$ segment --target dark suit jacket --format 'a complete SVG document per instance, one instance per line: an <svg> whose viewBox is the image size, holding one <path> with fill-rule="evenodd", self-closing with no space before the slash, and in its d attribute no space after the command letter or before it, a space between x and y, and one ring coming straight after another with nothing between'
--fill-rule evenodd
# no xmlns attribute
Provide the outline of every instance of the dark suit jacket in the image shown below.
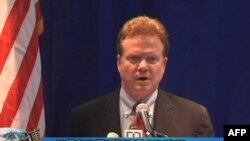
<svg viewBox="0 0 250 141"><path fill-rule="evenodd" d="M158 132L167 135L171 137L184 137L207 136L213 136L214 133L210 117L206 108L196 103L186 99L177 96L163 90L159 89L155 107L154 121L154 125L153 129ZM70 136L79 137L106 137L109 132L115 132L121 136L119 104L119 88L110 94L105 96L88 102L77 107L72 110L70 122L70 128L69 130Z"/></svg>

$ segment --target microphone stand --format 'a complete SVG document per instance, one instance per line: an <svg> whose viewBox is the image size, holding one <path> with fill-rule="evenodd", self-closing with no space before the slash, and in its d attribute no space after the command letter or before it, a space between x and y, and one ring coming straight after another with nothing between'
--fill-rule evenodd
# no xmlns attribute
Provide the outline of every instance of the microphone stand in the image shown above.
<svg viewBox="0 0 250 141"><path fill-rule="evenodd" d="M169 137L167 135L154 131L153 132L153 137Z"/></svg>
<svg viewBox="0 0 250 141"><path fill-rule="evenodd" d="M146 130L146 135L149 137L169 137L167 135L154 131L151 132L147 131Z"/></svg>

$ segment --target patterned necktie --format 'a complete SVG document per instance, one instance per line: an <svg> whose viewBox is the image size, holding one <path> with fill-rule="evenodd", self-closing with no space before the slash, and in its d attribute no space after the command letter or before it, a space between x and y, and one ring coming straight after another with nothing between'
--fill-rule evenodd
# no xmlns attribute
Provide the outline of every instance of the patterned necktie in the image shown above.
<svg viewBox="0 0 250 141"><path fill-rule="evenodd" d="M142 130L145 131L145 128L143 123L139 115L135 115L132 120L132 124L135 128L136 129Z"/></svg>
<svg viewBox="0 0 250 141"><path fill-rule="evenodd" d="M145 137L145 128L143 123L139 115L137 114L136 113L136 106L141 103L137 103L135 104L134 105L132 109L131 116L132 114L132 124L130 125L130 129L135 129L142 130Z"/></svg>

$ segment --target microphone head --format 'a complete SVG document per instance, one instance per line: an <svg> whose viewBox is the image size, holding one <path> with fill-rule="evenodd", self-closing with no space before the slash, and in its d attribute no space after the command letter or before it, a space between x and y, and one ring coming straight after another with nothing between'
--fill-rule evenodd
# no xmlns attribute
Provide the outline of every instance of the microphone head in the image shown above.
<svg viewBox="0 0 250 141"><path fill-rule="evenodd" d="M147 111L148 113L149 109L149 108L146 104L142 103L140 105L139 103L136 107L136 111L137 115L140 111L144 110L142 111Z"/></svg>
<svg viewBox="0 0 250 141"><path fill-rule="evenodd" d="M115 138L120 136L116 133L114 132L113 132L109 132L107 135L107 137L114 137Z"/></svg>

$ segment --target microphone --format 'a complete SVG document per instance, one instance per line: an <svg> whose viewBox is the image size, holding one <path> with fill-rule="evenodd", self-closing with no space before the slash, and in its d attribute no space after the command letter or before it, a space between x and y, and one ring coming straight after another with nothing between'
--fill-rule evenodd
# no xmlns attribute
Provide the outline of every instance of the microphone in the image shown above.
<svg viewBox="0 0 250 141"><path fill-rule="evenodd" d="M108 137L118 138L120 136L116 133L114 132L110 132L107 134L107 138Z"/></svg>
<svg viewBox="0 0 250 141"><path fill-rule="evenodd" d="M143 103L142 103L138 105L137 105L136 109L136 113L139 114L140 118L141 118L146 131L146 135L149 136L153 136L153 130L149 120L149 109L147 105Z"/></svg>
<svg viewBox="0 0 250 141"><path fill-rule="evenodd" d="M146 131L146 135L148 136L155 137L167 137L169 136L155 131L153 130L149 120L149 109L147 105L143 103L142 103L138 105L137 105L136 109L136 113L139 114L140 118L141 118L144 125Z"/></svg>

